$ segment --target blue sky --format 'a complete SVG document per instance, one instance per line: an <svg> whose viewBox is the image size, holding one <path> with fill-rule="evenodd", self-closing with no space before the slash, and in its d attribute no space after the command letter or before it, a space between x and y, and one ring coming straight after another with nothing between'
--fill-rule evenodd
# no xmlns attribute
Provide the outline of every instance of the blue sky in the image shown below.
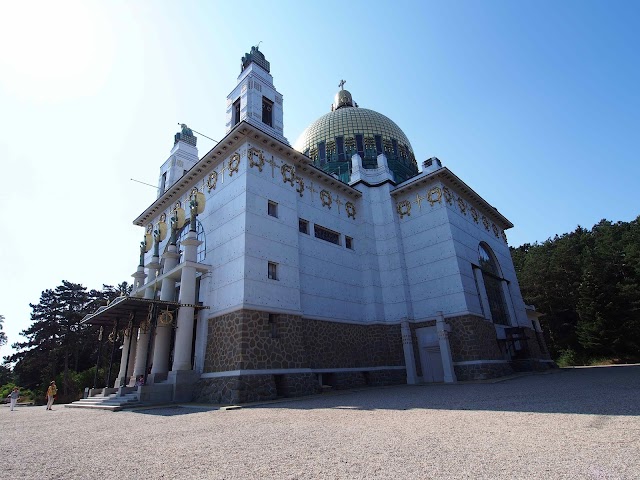
<svg viewBox="0 0 640 480"><path fill-rule="evenodd" d="M3 5L4 26L0 33L0 155L3 173L0 179L0 232L2 236L0 306L10 343L29 325L30 303L37 303L41 292L68 280L93 288L128 280L136 267L142 230L130 223L155 197L155 190L129 179L156 184L160 165L167 159L179 121L217 140L224 136L226 95L234 88L242 55L257 43L270 62L276 87L284 96L285 135L292 144L308 124L328 111L341 78L360 106L384 113L406 132L419 162L434 155L516 225L507 234L513 247L573 230L578 225L588 228L602 219L630 221L640 214L638 140L640 128L639 3L631 1L399 1L389 2L168 2L21 1ZM200 138L200 156L214 144Z"/></svg>

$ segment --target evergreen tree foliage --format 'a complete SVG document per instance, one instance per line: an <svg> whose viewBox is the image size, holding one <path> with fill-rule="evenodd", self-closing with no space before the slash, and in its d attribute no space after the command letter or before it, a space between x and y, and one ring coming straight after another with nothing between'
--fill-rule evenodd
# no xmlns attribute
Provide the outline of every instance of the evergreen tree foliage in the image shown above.
<svg viewBox="0 0 640 480"><path fill-rule="evenodd" d="M551 351L557 358L564 352L577 352L581 358L605 358L640 359L640 217L631 222L611 222L603 219L590 230L579 227L573 232L555 237L540 244L526 244L511 250L512 256L525 302L535 305L537 310L546 314L540 318L549 336L548 342Z"/></svg>
<svg viewBox="0 0 640 480"><path fill-rule="evenodd" d="M4 320L5 319L3 315L0 315L0 346L4 345L7 341L7 337L5 332L1 331L3 330L3 326Z"/></svg>
<svg viewBox="0 0 640 480"><path fill-rule="evenodd" d="M130 294L131 288L125 281L116 287L104 284L102 290L88 290L82 285L64 281L56 288L43 291L37 304L30 304L32 325L20 333L28 340L21 342L16 342L11 346L18 351L13 355L5 358L5 362L14 364L13 373L17 384L30 389L41 390L53 379L61 376L60 393L65 396L74 394L76 387L74 380L76 372L82 372L95 366L98 343L97 327L81 323L85 315L92 313L99 307L119 296Z"/></svg>

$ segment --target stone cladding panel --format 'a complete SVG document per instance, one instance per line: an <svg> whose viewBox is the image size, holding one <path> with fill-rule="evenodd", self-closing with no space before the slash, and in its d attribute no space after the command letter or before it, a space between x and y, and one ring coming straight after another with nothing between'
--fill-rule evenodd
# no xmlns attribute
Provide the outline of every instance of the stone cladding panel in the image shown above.
<svg viewBox="0 0 640 480"><path fill-rule="evenodd" d="M404 366L404 358L399 325L362 325L305 319L299 316L282 314L274 316L276 322L270 323L268 312L242 310L209 319L209 323L204 372L216 372L247 369L336 368L348 368L386 366Z"/></svg>
<svg viewBox="0 0 640 480"><path fill-rule="evenodd" d="M243 403L275 399L281 396L288 397L309 395L321 391L316 375L311 373L274 375L249 375L233 376L198 380L194 395L194 401L203 403L226 404Z"/></svg>
<svg viewBox="0 0 640 480"><path fill-rule="evenodd" d="M452 352L453 362L471 361L478 360L504 360L505 358L498 344L494 324L481 317L470 315L463 315L465 316L447 318L446 322L451 325L451 332L449 332L449 338Z"/></svg>

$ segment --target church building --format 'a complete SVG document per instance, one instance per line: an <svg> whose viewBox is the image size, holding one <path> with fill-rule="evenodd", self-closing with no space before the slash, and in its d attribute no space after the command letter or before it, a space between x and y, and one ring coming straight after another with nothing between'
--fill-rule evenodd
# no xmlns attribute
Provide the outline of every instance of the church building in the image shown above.
<svg viewBox="0 0 640 480"><path fill-rule="evenodd" d="M85 322L102 325L107 331L120 368L110 391L134 391L140 401L175 402L241 403L369 385L410 384L488 379L526 370L540 370L553 367L534 308L524 305L504 232L514 225L434 156L421 162L420 169L410 142L398 125L381 113L359 106L341 81L331 109L310 125L292 146L283 134L284 96L276 89L267 59L255 46L242 59L237 83L227 98L226 136L200 158L195 133L185 124L175 136L170 155L160 168L157 198L133 222L144 230L132 293L87 316Z"/></svg>

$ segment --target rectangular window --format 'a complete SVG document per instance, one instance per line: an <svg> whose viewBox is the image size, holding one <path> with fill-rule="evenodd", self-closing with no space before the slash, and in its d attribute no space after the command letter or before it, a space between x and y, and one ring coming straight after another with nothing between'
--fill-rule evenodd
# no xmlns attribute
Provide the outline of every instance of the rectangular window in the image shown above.
<svg viewBox="0 0 640 480"><path fill-rule="evenodd" d="M278 213L277 209L278 205L277 203L272 201L268 201L268 215L274 217L278 218Z"/></svg>
<svg viewBox="0 0 640 480"><path fill-rule="evenodd" d="M166 186L166 182L167 172L164 172L162 175L161 180L160 191L160 195L162 195L165 191Z"/></svg>
<svg viewBox="0 0 640 480"><path fill-rule="evenodd" d="M346 248L354 250L353 249L353 240L351 237L347 236L345 236L345 244Z"/></svg>
<svg viewBox="0 0 640 480"><path fill-rule="evenodd" d="M308 221L303 219L299 219L299 231L300 233L309 234L309 223Z"/></svg>
<svg viewBox="0 0 640 480"><path fill-rule="evenodd" d="M241 107L240 98L239 98L234 102L233 107L233 124L235 125L239 123L240 121L240 111Z"/></svg>
<svg viewBox="0 0 640 480"><path fill-rule="evenodd" d="M358 155L360 155L361 159L365 159L364 148L363 135L361 134L356 134L356 147Z"/></svg>
<svg viewBox="0 0 640 480"><path fill-rule="evenodd" d="M345 139L342 136L336 137L336 141L338 157L338 161L345 161L344 140Z"/></svg>
<svg viewBox="0 0 640 480"><path fill-rule="evenodd" d="M267 125L272 127L273 111L273 104L270 100L263 96L262 103L262 122Z"/></svg>
<svg viewBox="0 0 640 480"><path fill-rule="evenodd" d="M340 246L340 235L339 233L323 227L316 224L314 224L314 231L315 237Z"/></svg>
<svg viewBox="0 0 640 480"><path fill-rule="evenodd" d="M318 145L320 164L321 166L325 164L326 162L326 143L323 141L318 144Z"/></svg>
<svg viewBox="0 0 640 480"><path fill-rule="evenodd" d="M274 280L278 280L277 271L277 264L273 262L268 262L268 278Z"/></svg>
<svg viewBox="0 0 640 480"><path fill-rule="evenodd" d="M383 153L382 143L382 139L381 135L375 135L376 155L379 155Z"/></svg>

